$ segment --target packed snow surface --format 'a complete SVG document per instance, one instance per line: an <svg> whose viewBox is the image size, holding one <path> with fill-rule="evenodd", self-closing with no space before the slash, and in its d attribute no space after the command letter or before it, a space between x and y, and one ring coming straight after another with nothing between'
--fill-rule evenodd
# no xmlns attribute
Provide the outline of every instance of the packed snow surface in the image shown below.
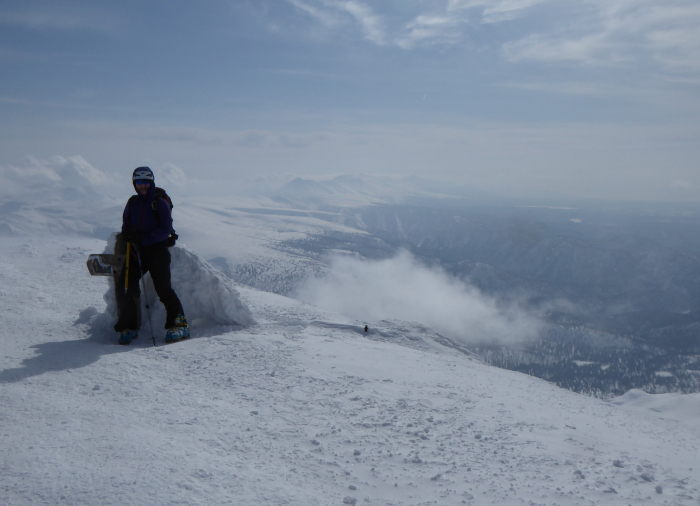
<svg viewBox="0 0 700 506"><path fill-rule="evenodd" d="M144 331L131 347L116 346L117 335L106 326L108 279L89 276L84 264L88 253L104 251L105 240L51 236L4 238L0 256L0 299L4 331L0 339L0 505L68 504L72 505L177 504L344 505L494 504L503 505L700 505L700 428L697 396L648 396L633 392L615 402L605 402L565 391L539 379L484 365L429 328L400 321L359 321L224 280L193 251L173 249L174 262L192 269L179 285L185 309L203 329L188 341L164 347L163 330L155 325L157 348Z"/></svg>

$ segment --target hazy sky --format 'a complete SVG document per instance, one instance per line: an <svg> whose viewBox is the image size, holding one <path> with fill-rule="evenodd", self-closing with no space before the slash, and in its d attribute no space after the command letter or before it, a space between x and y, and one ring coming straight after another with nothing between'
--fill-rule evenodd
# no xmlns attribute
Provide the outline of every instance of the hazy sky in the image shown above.
<svg viewBox="0 0 700 506"><path fill-rule="evenodd" d="M700 3L696 0L281 0L120 1L3 1L0 7L0 166L5 176L36 168L53 156L80 157L100 171L129 174L138 164L181 169L187 179L224 181L256 175L350 173L417 174L457 180L509 194L595 196L613 198L700 200Z"/></svg>

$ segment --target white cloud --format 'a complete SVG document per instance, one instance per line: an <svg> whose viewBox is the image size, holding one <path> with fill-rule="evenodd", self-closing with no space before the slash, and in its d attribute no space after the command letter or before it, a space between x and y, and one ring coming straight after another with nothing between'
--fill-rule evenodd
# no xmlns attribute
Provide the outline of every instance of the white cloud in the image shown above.
<svg viewBox="0 0 700 506"><path fill-rule="evenodd" d="M50 184L60 182L61 178L55 168L48 166L43 162L30 156L28 165L21 167L10 165L0 167L0 174L5 179L4 183L12 185L17 184L27 185L40 184Z"/></svg>
<svg viewBox="0 0 700 506"><path fill-rule="evenodd" d="M503 52L510 61L535 60L553 63L566 61L593 64L618 63L625 60L607 35L603 33L596 33L574 38L562 38L550 35L534 34L515 42L507 43L503 46Z"/></svg>
<svg viewBox="0 0 700 506"><path fill-rule="evenodd" d="M700 69L700 26L693 27L670 29L661 29L654 31L649 34L648 39L654 55L657 60L662 62L667 66L682 69L688 68L695 70Z"/></svg>
<svg viewBox="0 0 700 506"><path fill-rule="evenodd" d="M461 34L461 28L462 20L455 16L445 16L435 15L433 16L421 15L406 25L406 33L396 39L396 44L405 49L409 49L417 45L430 44L453 44L459 41Z"/></svg>
<svg viewBox="0 0 700 506"><path fill-rule="evenodd" d="M353 16L360 25L365 35L366 39L378 44L383 44L385 37L380 17L372 13L371 9L365 5L355 1L343 1L337 3L338 7L346 11Z"/></svg>
<svg viewBox="0 0 700 506"><path fill-rule="evenodd" d="M624 96L629 97L632 92L627 88L621 86L617 87L606 83L604 84L588 82L565 81L529 82L521 81L523 82L512 81L512 82L501 84L502 87L542 92L552 94L590 96Z"/></svg>
<svg viewBox="0 0 700 506"><path fill-rule="evenodd" d="M520 40L507 42L504 46L504 52L508 59L515 61L528 60L538 60L548 62L570 62L600 65L631 64L651 59L663 67L674 67L678 69L697 70L700 65L700 6L696 1L682 0L669 0L661 4L653 0L584 0L578 5L587 7L587 15L576 18L572 9L562 29L554 25L549 29L530 34Z"/></svg>
<svg viewBox="0 0 700 506"><path fill-rule="evenodd" d="M91 165L80 155L65 158L58 156L52 157L51 163L55 165L63 183L66 184L91 187L104 185L108 183L109 179L106 174Z"/></svg>
<svg viewBox="0 0 700 506"><path fill-rule="evenodd" d="M333 28L349 24L358 27L366 39L376 44L381 45L385 43L385 37L382 19L374 13L368 5L355 0L286 0L292 5L320 23L326 28Z"/></svg>
<svg viewBox="0 0 700 506"><path fill-rule="evenodd" d="M480 39L484 43L503 50L504 57L512 62L535 61L557 64L568 63L620 66L641 65L649 61L662 68L695 71L700 67L700 4L695 0L667 0L662 3L655 0L432 0L398 5L398 1L384 3L382 16L377 15L368 5L356 0L286 0L329 30L353 25L362 32L365 39L379 45L393 45L408 50L416 47L440 45L453 46L468 40L473 30L505 22L518 23L511 29Z"/></svg>
<svg viewBox="0 0 700 506"><path fill-rule="evenodd" d="M336 13L310 4L310 3L300 0L286 0L292 5L306 14L310 16L323 25L328 28L334 27L340 23L340 21Z"/></svg>
<svg viewBox="0 0 700 506"><path fill-rule="evenodd" d="M418 322L450 337L474 344L513 343L534 335L539 327L536 320L514 306L502 306L494 299L483 295L475 288L449 275L440 269L427 267L421 264L406 251L392 259L377 261L362 260L349 257L336 257L332 260L330 272L326 278L310 280L298 293L302 300L326 309L353 317L361 321L367 322L390 319Z"/></svg>
<svg viewBox="0 0 700 506"><path fill-rule="evenodd" d="M552 2L558 0L503 0L496 2L481 2L484 7L482 20L486 23L493 23L512 20L520 16L526 10L534 6L545 3Z"/></svg>
<svg viewBox="0 0 700 506"><path fill-rule="evenodd" d="M184 170L177 166L171 163L165 163L155 175L157 184L162 186L163 184L179 186L184 186L187 179Z"/></svg>
<svg viewBox="0 0 700 506"><path fill-rule="evenodd" d="M20 166L12 165L0 166L0 194L5 195L19 195L29 191L70 188L79 189L92 189L107 185L111 180L106 174L90 164L80 155L65 157L56 155L47 160L31 156L27 158L27 164Z"/></svg>
<svg viewBox="0 0 700 506"><path fill-rule="evenodd" d="M404 24L404 34L395 37L395 43L402 48L409 49L415 46L431 44L452 45L457 44L468 36L470 29L477 25L491 24L516 19L521 16L530 8L536 5L556 1L552 0L450 0L446 2L428 3L432 9L417 14L412 20Z"/></svg>

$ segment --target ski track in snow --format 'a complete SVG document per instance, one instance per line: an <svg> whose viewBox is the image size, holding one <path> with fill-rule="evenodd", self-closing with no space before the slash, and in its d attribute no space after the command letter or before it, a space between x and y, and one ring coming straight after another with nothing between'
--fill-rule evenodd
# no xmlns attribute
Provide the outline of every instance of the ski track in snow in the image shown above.
<svg viewBox="0 0 700 506"><path fill-rule="evenodd" d="M397 321L370 322L370 333L362 332L363 324L286 298L236 285L257 324L246 329L165 346L153 348L144 331L132 347L116 346L116 336L91 336L89 322L105 308L106 278L90 278L84 265L88 253L102 251L105 241L53 237L49 239L4 239L0 260L0 302L3 308L0 362L0 505L238 504L291 505L373 504L378 505L466 504L531 505L700 505L700 425L664 418L648 410L608 403L562 390L536 378L490 367L447 345L428 328Z"/></svg>

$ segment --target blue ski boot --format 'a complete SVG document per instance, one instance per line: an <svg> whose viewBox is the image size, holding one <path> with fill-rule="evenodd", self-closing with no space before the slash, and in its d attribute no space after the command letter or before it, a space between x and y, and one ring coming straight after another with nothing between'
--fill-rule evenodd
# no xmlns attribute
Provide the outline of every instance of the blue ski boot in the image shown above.
<svg viewBox="0 0 700 506"><path fill-rule="evenodd" d="M126 345L130 344L130 342L138 337L138 330L125 330L121 332L118 343L120 345Z"/></svg>
<svg viewBox="0 0 700 506"><path fill-rule="evenodd" d="M184 315L179 314L176 318L173 324L167 331L165 339L165 343L168 344L176 342L180 340L184 340L189 339L190 335L189 328Z"/></svg>

